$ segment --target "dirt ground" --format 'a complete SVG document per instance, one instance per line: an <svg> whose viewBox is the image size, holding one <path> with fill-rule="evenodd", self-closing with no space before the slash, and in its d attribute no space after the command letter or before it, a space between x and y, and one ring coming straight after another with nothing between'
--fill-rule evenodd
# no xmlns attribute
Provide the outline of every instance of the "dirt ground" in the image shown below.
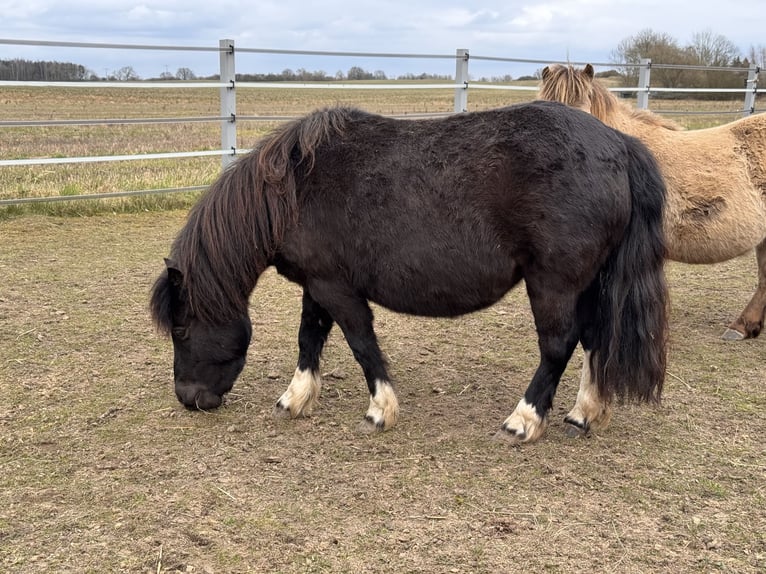
<svg viewBox="0 0 766 574"><path fill-rule="evenodd" d="M273 419L270 409L291 379L297 354L300 291L269 270L251 298L254 333L249 362L224 407L210 413L187 412L177 403L172 390L172 345L154 332L147 311L147 295L186 213L174 212L68 218L22 217L0 223L0 572L50 573L411 572L433 573L546 572L764 572L766 561L766 338L732 344L719 339L726 324L743 308L756 284L752 254L715 266L668 265L672 302L669 370L662 407L618 406L610 428L582 439L566 438L562 418L574 402L581 362L577 354L562 380L547 433L539 443L514 448L490 439L526 388L537 362L536 338L523 288L484 312L449 321L406 317L376 309L376 328L398 387L402 416L396 429L371 437L355 431L369 403L362 376L338 330L333 332L324 356L325 385L320 406L312 418L292 421Z"/></svg>

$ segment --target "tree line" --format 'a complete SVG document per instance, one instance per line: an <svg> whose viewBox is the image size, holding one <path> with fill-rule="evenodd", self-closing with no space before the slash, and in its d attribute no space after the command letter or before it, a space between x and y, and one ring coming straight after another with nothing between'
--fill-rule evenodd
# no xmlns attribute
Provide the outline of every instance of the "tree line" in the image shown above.
<svg viewBox="0 0 766 574"><path fill-rule="evenodd" d="M35 61L20 59L0 60L0 81L136 81L142 79L132 66L126 66L113 71L108 71L102 76L78 64L54 61ZM295 70L287 68L277 73L237 73L236 80L242 82L264 82L287 81L319 82L373 80L389 80L388 76L381 70L370 72L358 66L353 66L346 73L341 70L331 75L322 70L313 71L302 68ZM220 75L198 76L189 68L181 67L174 74L168 71L147 79L164 81L175 80L218 80ZM416 74L408 73L390 79L411 80L452 80L452 76L426 73Z"/></svg>
<svg viewBox="0 0 766 574"><path fill-rule="evenodd" d="M67 62L45 61L34 61L19 59L0 60L0 80L9 81L82 81L90 79L90 74L86 67L81 65Z"/></svg>

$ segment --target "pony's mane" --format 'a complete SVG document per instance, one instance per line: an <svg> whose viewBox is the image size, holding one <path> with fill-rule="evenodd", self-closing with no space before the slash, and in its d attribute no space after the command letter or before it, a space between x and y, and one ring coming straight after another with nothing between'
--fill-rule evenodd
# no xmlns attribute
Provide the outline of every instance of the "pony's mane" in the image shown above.
<svg viewBox="0 0 766 574"><path fill-rule="evenodd" d="M350 108L329 108L314 112L302 118L285 124L261 140L250 153L242 157L222 173L190 211L186 224L174 241L168 266L180 270L191 311L205 323L221 323L247 312L248 298L260 275L270 263L281 244L285 232L297 221L299 192L296 182L296 172L304 176L313 168L316 148L335 135L341 135L354 110Z"/></svg>
<svg viewBox="0 0 766 574"><path fill-rule="evenodd" d="M572 106L579 107L584 95L588 95L590 99L590 113L605 123L611 125L614 118L623 115L631 119L653 126L673 130L681 130L682 126L650 111L630 107L619 101L615 95L601 82L590 75L584 70L579 70L570 65L553 64L544 68L543 77L538 94L541 99L556 101Z"/></svg>

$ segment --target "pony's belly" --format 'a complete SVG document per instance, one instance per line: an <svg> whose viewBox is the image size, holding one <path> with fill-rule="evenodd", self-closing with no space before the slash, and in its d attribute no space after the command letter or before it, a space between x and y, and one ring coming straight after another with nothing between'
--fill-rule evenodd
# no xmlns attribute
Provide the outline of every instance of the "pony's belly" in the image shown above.
<svg viewBox="0 0 766 574"><path fill-rule="evenodd" d="M702 264L718 263L741 255L752 249L766 238L766 209L757 205L732 205L728 202L722 200L714 204L710 203L703 208L696 204L686 209L669 210L664 224L667 243L668 258L685 263Z"/></svg>
<svg viewBox="0 0 766 574"><path fill-rule="evenodd" d="M392 280L379 281L368 290L368 299L393 311L413 315L439 317L452 317L477 311L489 307L501 299L521 278L515 269L509 273L488 275L460 273L449 277L412 278L406 281Z"/></svg>

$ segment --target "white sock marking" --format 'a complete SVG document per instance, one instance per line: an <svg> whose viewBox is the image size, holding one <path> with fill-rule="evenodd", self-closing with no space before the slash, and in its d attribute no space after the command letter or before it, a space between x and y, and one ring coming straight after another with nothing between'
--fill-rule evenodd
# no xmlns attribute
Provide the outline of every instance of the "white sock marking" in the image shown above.
<svg viewBox="0 0 766 574"><path fill-rule="evenodd" d="M575 404L572 410L568 413L567 418L577 422L585 429L590 428L603 428L607 426L611 418L611 404L601 398L596 385L593 383L590 365L591 351L585 351L584 353L580 384Z"/></svg>
<svg viewBox="0 0 766 574"><path fill-rule="evenodd" d="M376 390L375 395L370 397L370 404L366 416L377 428L381 428L387 430L395 425L398 419L399 407L398 400L392 385L388 381L376 380Z"/></svg>
<svg viewBox="0 0 766 574"><path fill-rule="evenodd" d="M532 442L536 440L543 434L546 425L546 421L538 415L535 407L522 398L511 415L504 421L503 428L505 432L511 433L518 438L518 442Z"/></svg>
<svg viewBox="0 0 766 574"><path fill-rule="evenodd" d="M297 368L291 381L287 388L276 404L283 409L289 411L292 417L298 417L309 416L318 402L322 384L320 373L307 370L302 370Z"/></svg>

